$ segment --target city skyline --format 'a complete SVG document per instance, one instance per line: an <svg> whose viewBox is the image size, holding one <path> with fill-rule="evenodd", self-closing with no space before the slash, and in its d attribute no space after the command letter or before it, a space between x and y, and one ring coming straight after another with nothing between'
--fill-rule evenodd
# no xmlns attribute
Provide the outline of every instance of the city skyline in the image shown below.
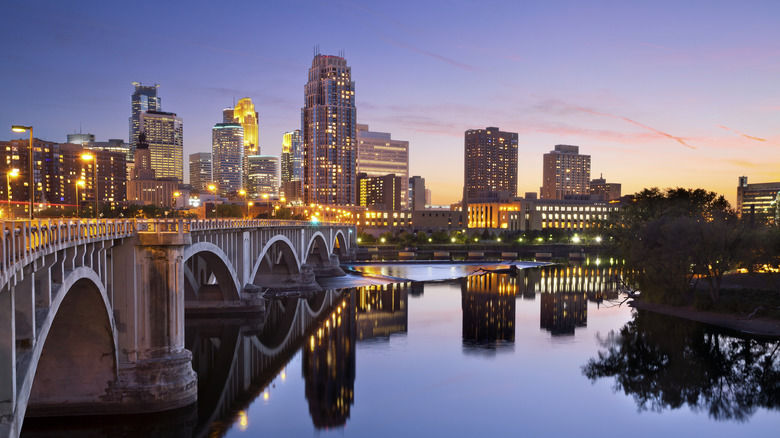
<svg viewBox="0 0 780 438"><path fill-rule="evenodd" d="M12 3L4 11L2 56L7 86L0 92L0 123L34 125L36 138L63 143L67 134L79 131L96 135L97 142L126 136L130 83L158 84L164 110L177 113L185 121L184 155L209 151L214 114L243 97L251 97L260 115L260 148L266 153L280 155L283 132L299 129L302 92L314 45L327 55L344 49L356 86L357 122L410 142L410 175L423 175L437 205L458 201L462 193L462 135L466 129L492 125L518 134L518 193L537 191L542 183L542 156L556 144L576 144L593 157L592 172L622 183L624 195L649 187L700 187L722 193L735 205L738 176L746 175L756 183L775 181L780 160L780 93L774 82L780 67L779 31L773 23L780 5L770 2L697 2L657 2L640 6L606 2L585 5L569 2L547 5L501 2L474 4L462 2L419 4L369 5L350 2L308 2L252 6L241 16L203 4L183 9L180 4L157 5L152 18L146 17L146 2L123 6L84 2L75 5L52 2ZM256 30L255 47L236 46L227 30L248 26ZM280 16L299 16L303 31L291 35ZM148 18L155 33L140 31L135 24ZM0 140L21 138L9 130ZM76 58L89 60L90 67L72 61Z"/></svg>

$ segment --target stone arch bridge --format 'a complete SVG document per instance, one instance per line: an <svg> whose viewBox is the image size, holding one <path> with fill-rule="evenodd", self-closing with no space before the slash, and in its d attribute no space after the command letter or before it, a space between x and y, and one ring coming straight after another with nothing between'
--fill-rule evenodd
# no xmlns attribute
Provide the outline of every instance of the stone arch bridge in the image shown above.
<svg viewBox="0 0 780 438"><path fill-rule="evenodd" d="M45 220L0 222L0 438L19 435L25 416L74 415L89 413L140 413L161 411L190 405L197 400L197 381L191 365L192 354L184 347L184 313L255 312L264 310L263 294L320 289L315 280L317 276L343 275L338 264L354 257L356 237L355 227L343 224L315 224L299 221L255 220L171 220Z"/></svg>

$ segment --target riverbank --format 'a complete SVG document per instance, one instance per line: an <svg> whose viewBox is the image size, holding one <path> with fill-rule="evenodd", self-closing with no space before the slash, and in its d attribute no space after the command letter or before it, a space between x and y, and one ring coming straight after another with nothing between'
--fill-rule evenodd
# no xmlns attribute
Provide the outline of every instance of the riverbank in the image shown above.
<svg viewBox="0 0 780 438"><path fill-rule="evenodd" d="M680 307L636 300L633 300L629 305L635 308L668 315L713 325L737 331L751 335L771 337L780 339L780 321L773 319L762 317L755 317L748 319L744 315L728 314L708 311L704 311L696 309L692 306L682 306Z"/></svg>

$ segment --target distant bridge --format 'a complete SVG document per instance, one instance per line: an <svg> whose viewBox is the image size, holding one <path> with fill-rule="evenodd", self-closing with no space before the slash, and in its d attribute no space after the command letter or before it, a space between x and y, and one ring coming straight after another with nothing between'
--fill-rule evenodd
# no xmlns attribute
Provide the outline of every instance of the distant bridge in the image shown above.
<svg viewBox="0 0 780 438"><path fill-rule="evenodd" d="M112 412L133 413L154 412L186 406L197 401L197 383L191 364L191 354L184 346L184 313L189 312L255 312L263 310L263 292L319 289L314 277L340 275L339 260L354 258L356 233L351 225L269 220L219 220L191 221L181 220L47 220L0 222L0 437L19 436L25 414L38 416Z"/></svg>

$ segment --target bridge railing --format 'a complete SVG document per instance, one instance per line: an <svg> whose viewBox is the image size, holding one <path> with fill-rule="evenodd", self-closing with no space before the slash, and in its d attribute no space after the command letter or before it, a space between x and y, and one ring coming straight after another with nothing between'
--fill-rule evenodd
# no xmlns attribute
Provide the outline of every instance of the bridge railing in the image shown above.
<svg viewBox="0 0 780 438"><path fill-rule="evenodd" d="M0 272L7 273L17 263L28 257L60 245L74 244L97 240L105 240L132 236L136 231L134 220L130 219L77 220L47 219L28 221L0 221Z"/></svg>

